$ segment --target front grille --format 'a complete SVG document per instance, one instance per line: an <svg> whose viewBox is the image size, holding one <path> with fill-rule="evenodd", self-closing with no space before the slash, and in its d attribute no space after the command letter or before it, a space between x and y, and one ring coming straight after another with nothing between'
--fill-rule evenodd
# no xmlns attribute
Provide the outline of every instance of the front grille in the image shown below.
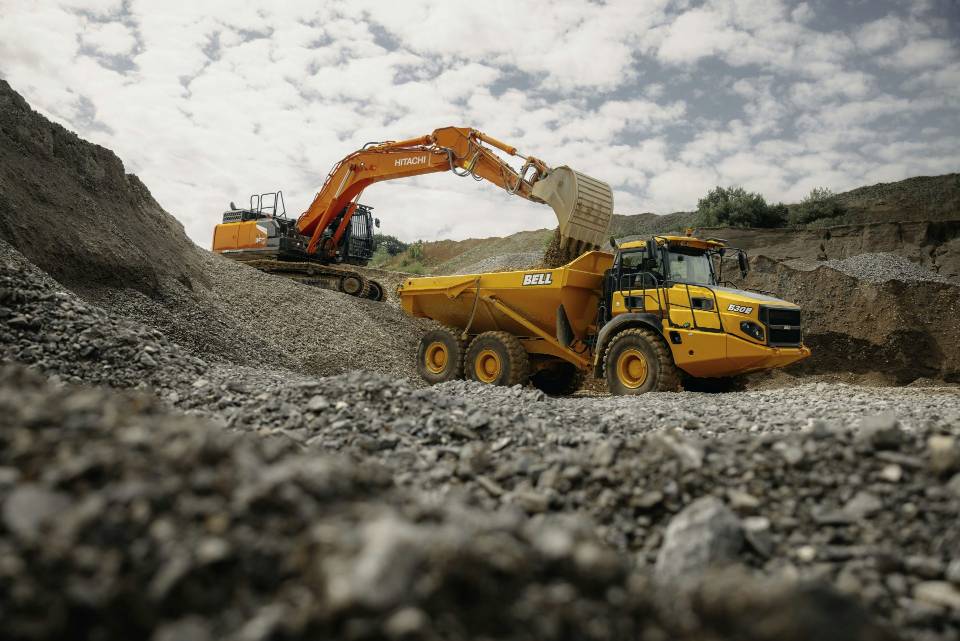
<svg viewBox="0 0 960 641"><path fill-rule="evenodd" d="M790 309L761 307L759 314L760 321L766 326L769 339L768 343L772 346L799 347L802 343L801 311L797 309Z"/></svg>

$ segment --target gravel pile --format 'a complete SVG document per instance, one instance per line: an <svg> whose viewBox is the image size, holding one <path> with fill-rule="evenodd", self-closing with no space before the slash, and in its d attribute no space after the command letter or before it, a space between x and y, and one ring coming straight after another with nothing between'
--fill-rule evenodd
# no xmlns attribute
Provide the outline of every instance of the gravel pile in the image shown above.
<svg viewBox="0 0 960 641"><path fill-rule="evenodd" d="M783 542L779 519L765 526L760 515L742 519L734 510L763 515L772 506L752 504L745 496L688 500L688 492L704 492L686 456L645 453L633 443L607 444L561 475L531 464L517 471L541 485L549 478L571 485L574 497L588 486L605 512L628 514L653 536L669 521L654 572L639 557L615 551L598 540L592 519L576 511L532 515L530 501L491 510L452 491L425 493L397 486L398 472L367 457L335 456L282 436L232 432L168 412L148 396L121 396L99 390L53 386L19 368L0 370L0 606L7 638L190 639L427 639L450 638L533 639L777 639L891 639L854 600L826 587L822 580L798 581L796 575L816 566L803 551L794 572L789 564L761 579L743 565ZM934 557L890 559L914 609L902 608L931 631L952 623L946 606L955 593ZM832 555L869 577L873 548L838 548L836 533L870 529L868 523L831 518L815 540L829 540ZM702 471L714 473L737 462L738 449L719 445L702 457ZM645 462L648 487L609 483L613 475ZM944 527L945 491L928 500L931 529ZM772 451L770 468L797 479L775 447L754 445L753 453ZM456 449L483 441L460 435L449 438L439 469ZM910 469L900 486L908 489L928 474L925 465ZM383 394L346 380L340 384L372 399ZM870 514L871 503L860 497L845 513ZM610 502L610 491L637 496L623 506ZM445 484L467 484L476 473L466 469ZM312 414L322 418L336 410L314 403ZM665 488L662 499L638 498L656 487ZM895 451L910 457L916 444L908 440ZM862 465L837 456L830 468ZM880 494L880 501L901 499L902 489ZM955 542L947 532L939 541L945 549ZM911 571L926 578L913 582Z"/></svg>
<svg viewBox="0 0 960 641"><path fill-rule="evenodd" d="M458 274L469 274L530 269L542 263L544 258L544 252L519 252L503 254L486 258L458 270Z"/></svg>
<svg viewBox="0 0 960 641"><path fill-rule="evenodd" d="M203 264L210 286L191 289L170 286L161 298L150 298L132 290L92 290L80 292L88 299L109 310L160 330L172 340L208 361L255 367L281 368L314 376L330 375L354 369L370 369L398 377L415 377L415 356L419 338L430 323L407 316L395 305L359 299L264 273L214 254L204 251Z"/></svg>
<svg viewBox="0 0 960 641"><path fill-rule="evenodd" d="M861 280L878 283L894 280L904 282L936 282L960 285L960 281L940 275L917 264L905 257L891 253L865 253L843 259L816 261L802 259L787 261L788 265L796 269L811 270L824 266L837 270Z"/></svg>

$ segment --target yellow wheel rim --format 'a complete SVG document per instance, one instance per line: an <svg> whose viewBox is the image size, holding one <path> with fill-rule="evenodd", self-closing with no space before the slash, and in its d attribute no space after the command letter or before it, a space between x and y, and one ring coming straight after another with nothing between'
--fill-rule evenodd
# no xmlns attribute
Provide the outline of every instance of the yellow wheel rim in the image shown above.
<svg viewBox="0 0 960 641"><path fill-rule="evenodd" d="M628 348L619 357L617 363L617 374L620 381L624 386L630 389L636 389L642 386L647 378L648 371L646 359L642 352L633 348Z"/></svg>
<svg viewBox="0 0 960 641"><path fill-rule="evenodd" d="M502 365L500 357L494 350L489 349L485 349L478 354L475 360L474 366L477 379L485 383L492 383L500 376L502 369Z"/></svg>
<svg viewBox="0 0 960 641"><path fill-rule="evenodd" d="M439 374L443 372L447 364L449 357L449 352L447 347L444 343L437 341L428 345L425 351L425 365L428 371L434 374Z"/></svg>

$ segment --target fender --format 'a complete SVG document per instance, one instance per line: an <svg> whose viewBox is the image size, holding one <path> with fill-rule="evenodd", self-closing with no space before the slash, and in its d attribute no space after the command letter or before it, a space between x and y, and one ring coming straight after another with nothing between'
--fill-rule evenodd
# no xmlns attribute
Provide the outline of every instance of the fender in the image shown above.
<svg viewBox="0 0 960 641"><path fill-rule="evenodd" d="M598 334L594 353L595 359L593 370L593 376L598 379L602 374L602 357L608 343L619 331L631 327L643 326L651 328L662 335L663 331L660 317L654 313L634 312L628 312L616 316L602 327Z"/></svg>

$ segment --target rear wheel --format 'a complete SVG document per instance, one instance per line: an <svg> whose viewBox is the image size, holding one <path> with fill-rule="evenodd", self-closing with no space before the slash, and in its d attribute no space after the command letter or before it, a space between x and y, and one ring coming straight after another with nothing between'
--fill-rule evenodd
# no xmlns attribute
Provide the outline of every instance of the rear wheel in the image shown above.
<svg viewBox="0 0 960 641"><path fill-rule="evenodd" d="M370 299L376 301L381 301L385 300L385 291L382 285L376 281L370 280L369 283L369 292L367 296Z"/></svg>
<svg viewBox="0 0 960 641"><path fill-rule="evenodd" d="M467 353L464 367L467 378L489 384L508 386L525 383L529 377L529 358L520 341L514 335L501 331L480 333L471 343Z"/></svg>
<svg viewBox="0 0 960 641"><path fill-rule="evenodd" d="M679 389L679 373L674 363L668 347L654 331L643 328L635 328L622 331L611 340L605 352L604 367L608 388L612 394L625 395L634 395L652 391L675 391Z"/></svg>
<svg viewBox="0 0 960 641"><path fill-rule="evenodd" d="M556 361L545 366L533 374L530 379L532 385L547 394L560 396L573 394L581 387L583 380L583 374L581 370L569 362L563 361Z"/></svg>
<svg viewBox="0 0 960 641"><path fill-rule="evenodd" d="M465 347L465 341L461 340L458 335L447 329L430 330L421 338L418 349L417 362L417 371L425 381L434 384L459 378L463 378L463 366Z"/></svg>

